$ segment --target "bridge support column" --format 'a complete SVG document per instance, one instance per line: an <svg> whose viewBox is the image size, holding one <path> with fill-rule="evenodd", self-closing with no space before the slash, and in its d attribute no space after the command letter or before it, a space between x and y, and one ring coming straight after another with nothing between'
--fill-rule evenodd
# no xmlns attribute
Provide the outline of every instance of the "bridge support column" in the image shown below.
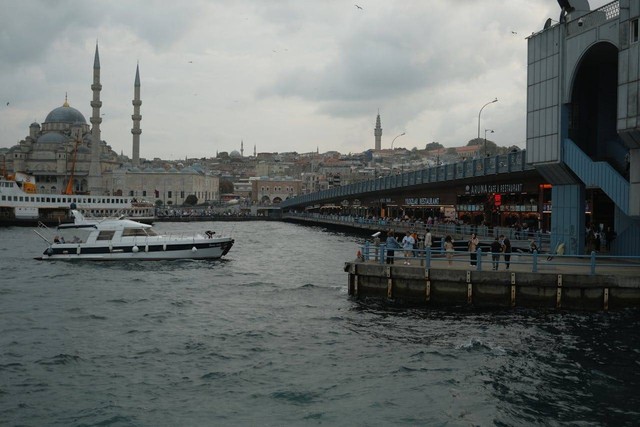
<svg viewBox="0 0 640 427"><path fill-rule="evenodd" d="M552 190L551 242L550 252L553 252L559 242L565 242L565 254L570 255L580 254L583 250L584 246L585 224L585 187L581 184L573 184L569 185L553 185Z"/></svg>

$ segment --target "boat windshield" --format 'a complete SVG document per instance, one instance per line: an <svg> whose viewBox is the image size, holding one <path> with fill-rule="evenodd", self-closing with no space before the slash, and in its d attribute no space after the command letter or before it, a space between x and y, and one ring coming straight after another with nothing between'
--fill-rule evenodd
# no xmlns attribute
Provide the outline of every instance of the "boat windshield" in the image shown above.
<svg viewBox="0 0 640 427"><path fill-rule="evenodd" d="M152 229L138 228L126 228L123 230L122 237L141 236L155 236L159 235Z"/></svg>

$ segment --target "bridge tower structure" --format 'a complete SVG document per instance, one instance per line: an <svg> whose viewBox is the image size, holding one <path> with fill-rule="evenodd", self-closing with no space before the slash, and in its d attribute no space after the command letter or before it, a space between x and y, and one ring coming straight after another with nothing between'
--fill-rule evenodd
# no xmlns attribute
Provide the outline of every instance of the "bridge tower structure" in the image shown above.
<svg viewBox="0 0 640 427"><path fill-rule="evenodd" d="M587 0L568 0L560 3L564 5L558 22L549 19L541 31L528 37L526 161L534 166L552 186L551 246L564 241L567 254L582 254L587 247L585 240L587 221L599 227L612 227L618 235L611 247L613 252L620 254L640 254L640 46L638 22L640 15L640 2L636 0L618 0L592 11Z"/></svg>

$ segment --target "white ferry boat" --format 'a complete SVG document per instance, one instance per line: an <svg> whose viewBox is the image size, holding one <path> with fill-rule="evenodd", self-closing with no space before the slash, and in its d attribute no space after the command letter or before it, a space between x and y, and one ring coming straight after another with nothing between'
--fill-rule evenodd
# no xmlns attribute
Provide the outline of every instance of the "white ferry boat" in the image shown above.
<svg viewBox="0 0 640 427"><path fill-rule="evenodd" d="M76 209L88 217L103 217L124 215L142 222L149 223L154 222L155 210L152 204L147 202L138 202L133 197L109 196L50 194L37 193L33 178L25 174L17 174L13 179L0 176L0 225L35 225L39 222L51 225L73 221L71 210Z"/></svg>
<svg viewBox="0 0 640 427"><path fill-rule="evenodd" d="M188 259L200 260L220 258L228 253L235 241L230 237L218 236L213 231L180 233L159 234L150 225L124 218L86 219L78 210L72 210L74 224L60 224L54 231L43 224L35 232L47 243L47 247L41 256L34 259L41 260L88 260L99 261L122 260L165 260Z"/></svg>

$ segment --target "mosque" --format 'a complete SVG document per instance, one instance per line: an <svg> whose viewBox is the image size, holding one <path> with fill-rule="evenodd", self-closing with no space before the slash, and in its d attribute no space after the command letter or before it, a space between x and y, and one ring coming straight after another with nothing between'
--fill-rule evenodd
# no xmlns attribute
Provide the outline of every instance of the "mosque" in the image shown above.
<svg viewBox="0 0 640 427"><path fill-rule="evenodd" d="M141 108L139 65L136 69L134 85L132 141L132 158L130 162L115 152L101 137L101 93L99 49L96 44L93 71L93 82L91 86L93 97L91 101L92 114L88 122L80 111L70 106L66 97L62 106L53 109L41 124L34 122L29 127L29 134L5 154L5 167L7 171L24 172L34 176L38 193L60 194L65 191L70 181L74 194L131 196L158 204L181 205L189 195L195 195L199 203L219 199L219 177L208 174L197 164L180 170L148 167L141 169L140 156Z"/></svg>

